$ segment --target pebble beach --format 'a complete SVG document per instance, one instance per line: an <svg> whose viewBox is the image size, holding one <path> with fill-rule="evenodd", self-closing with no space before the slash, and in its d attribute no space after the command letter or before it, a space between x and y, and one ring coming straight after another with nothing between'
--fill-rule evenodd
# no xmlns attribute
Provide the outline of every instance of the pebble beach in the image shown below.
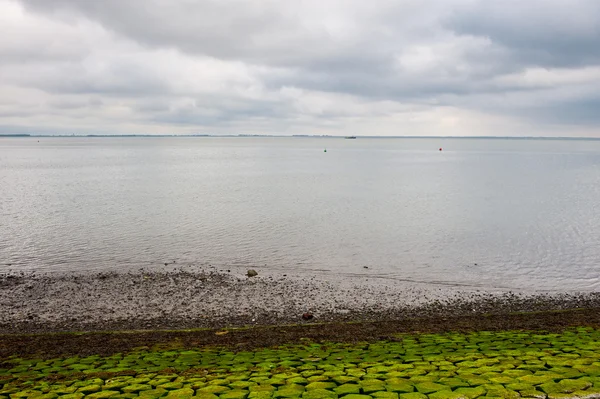
<svg viewBox="0 0 600 399"><path fill-rule="evenodd" d="M402 319L552 310L599 307L600 295L596 293L529 293L504 290L481 290L476 288L426 284L377 278L363 278L325 279L318 276L270 275L259 270L256 277L248 277L245 273L209 270L143 271L127 273L46 274L6 273L0 274L0 332L9 333L159 329L208 328L275 325L318 322L395 320Z"/></svg>

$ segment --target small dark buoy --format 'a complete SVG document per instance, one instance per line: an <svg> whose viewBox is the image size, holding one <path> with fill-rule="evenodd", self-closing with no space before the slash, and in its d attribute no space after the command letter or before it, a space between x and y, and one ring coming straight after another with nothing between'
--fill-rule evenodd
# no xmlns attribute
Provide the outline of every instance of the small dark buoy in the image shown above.
<svg viewBox="0 0 600 399"><path fill-rule="evenodd" d="M324 152L327 152L327 149L325 147Z"/></svg>
<svg viewBox="0 0 600 399"><path fill-rule="evenodd" d="M475 263L473 264L476 266L479 264Z"/></svg>
<svg viewBox="0 0 600 399"><path fill-rule="evenodd" d="M168 266L168 263L164 263L164 266Z"/></svg>
<svg viewBox="0 0 600 399"><path fill-rule="evenodd" d="M439 150L440 151L444 150L440 147Z"/></svg>

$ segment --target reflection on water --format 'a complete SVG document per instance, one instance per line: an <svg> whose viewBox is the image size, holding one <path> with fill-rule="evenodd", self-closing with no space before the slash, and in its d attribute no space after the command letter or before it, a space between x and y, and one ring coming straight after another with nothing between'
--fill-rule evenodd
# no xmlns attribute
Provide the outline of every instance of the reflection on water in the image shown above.
<svg viewBox="0 0 600 399"><path fill-rule="evenodd" d="M597 265L600 258L600 141L463 139L409 139L241 138L40 138L0 138L0 269L58 270L119 269L160 266L174 260L181 264L206 264L242 268L251 266L289 271L303 270L334 275L367 274L397 279L508 288L591 291L600 288Z"/></svg>

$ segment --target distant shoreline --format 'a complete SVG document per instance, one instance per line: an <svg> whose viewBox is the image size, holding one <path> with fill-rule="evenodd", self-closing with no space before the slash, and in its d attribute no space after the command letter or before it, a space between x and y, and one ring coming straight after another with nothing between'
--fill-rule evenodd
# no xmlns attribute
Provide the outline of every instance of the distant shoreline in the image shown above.
<svg viewBox="0 0 600 399"><path fill-rule="evenodd" d="M158 135L144 134L114 135L89 134L87 135L72 135L59 134L55 135L23 134L0 134L0 138L291 138L300 138L347 139L349 136L317 135L247 135L242 134L236 135L219 135L203 134L179 135L157 134ZM359 139L453 139L469 140L471 139L484 140L550 140L559 141L563 140L574 141L600 141L600 137L570 137L526 136L522 137L514 136L355 136Z"/></svg>

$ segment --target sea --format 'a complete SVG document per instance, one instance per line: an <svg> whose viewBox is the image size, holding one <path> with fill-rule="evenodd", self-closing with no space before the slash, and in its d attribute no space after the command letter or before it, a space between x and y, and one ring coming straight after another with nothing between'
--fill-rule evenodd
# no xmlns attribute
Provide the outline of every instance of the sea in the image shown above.
<svg viewBox="0 0 600 399"><path fill-rule="evenodd" d="M211 267L238 273L250 268L269 273L290 273L327 278L361 277L476 288L558 292L587 292L600 290L600 140L477 138L411 138L219 137L0 137L0 272L65 272L161 270L182 266Z"/></svg>

